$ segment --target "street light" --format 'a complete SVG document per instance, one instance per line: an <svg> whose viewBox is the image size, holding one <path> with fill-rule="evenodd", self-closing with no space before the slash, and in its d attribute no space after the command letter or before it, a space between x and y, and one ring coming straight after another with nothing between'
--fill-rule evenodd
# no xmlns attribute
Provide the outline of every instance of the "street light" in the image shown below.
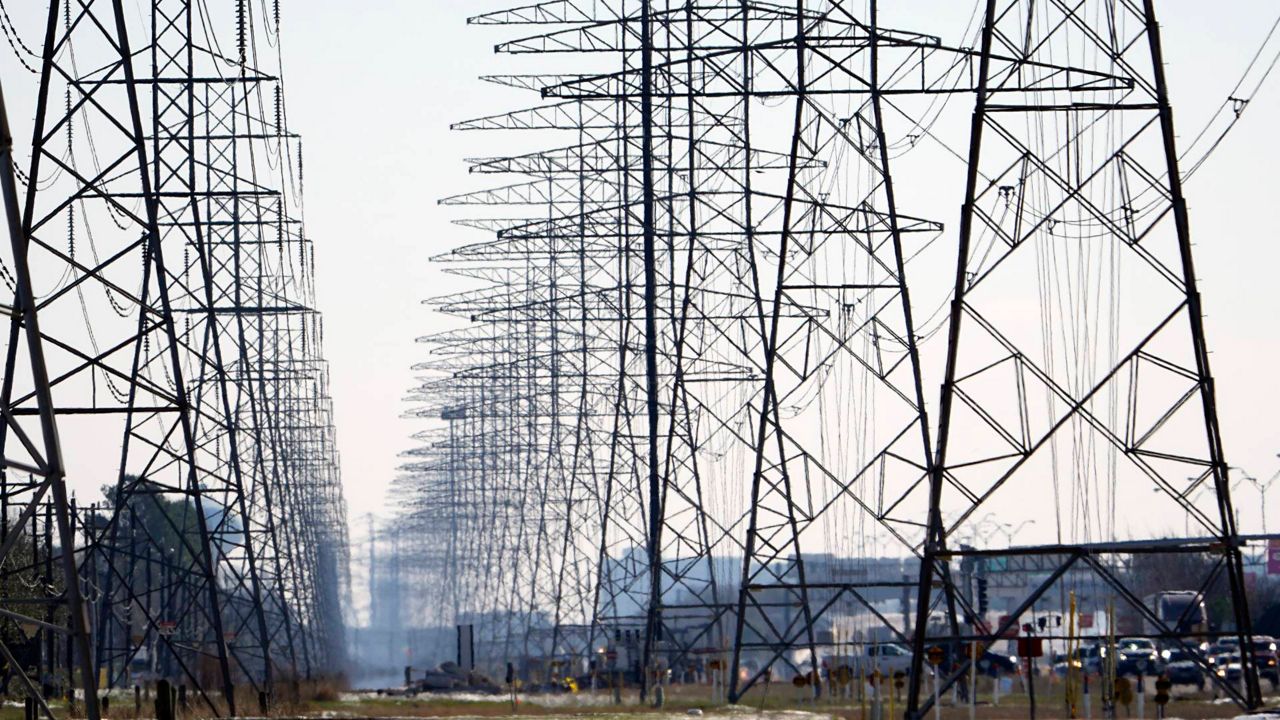
<svg viewBox="0 0 1280 720"><path fill-rule="evenodd" d="M981 544L980 538L984 541L989 537L991 530L987 528L994 526L999 526L998 516L993 512L988 512L980 518L970 523L969 522L967 539L972 544L976 546Z"/></svg>
<svg viewBox="0 0 1280 720"><path fill-rule="evenodd" d="M986 538L995 532L1000 532L1006 535L1007 546L1012 546L1012 540L1014 535L1027 525L1036 523L1035 519L1028 519L1016 525L1006 522L1000 522L996 513L990 512L970 524L968 536L971 542L976 544L979 537Z"/></svg>
<svg viewBox="0 0 1280 720"><path fill-rule="evenodd" d="M1266 506L1266 494L1271 487L1280 477L1280 470L1278 470L1265 482L1260 481L1255 477L1243 468L1238 467L1234 468L1240 470L1243 478L1257 489L1260 495L1262 532L1265 536L1267 532ZM1280 459L1280 452L1275 456Z"/></svg>
<svg viewBox="0 0 1280 720"><path fill-rule="evenodd" d="M1216 484L1205 482L1208 474L1204 475L1187 477L1188 488L1194 487L1194 490L1189 490L1182 494L1172 492L1162 487L1151 488L1154 493L1164 493L1176 499L1180 499L1187 505L1194 506L1196 499L1205 491L1212 489L1216 492ZM1184 536L1190 537L1189 521L1192 514L1184 505ZM1233 492L1238 489L1239 483L1232 483L1228 476L1227 481L1228 488ZM1237 466L1228 466L1229 470L1240 470L1246 480L1250 479L1243 469ZM1240 509L1237 505L1235 512L1237 527L1239 524L1239 517ZM1273 479L1280 476L1280 471Z"/></svg>
<svg viewBox="0 0 1280 720"><path fill-rule="evenodd" d="M1011 547L1012 545L1013 536L1019 532L1027 525L1036 523L1036 519L1028 519L1019 524L1015 527L1010 523L1000 523L1000 528L1005 532L1007 539L1007 545Z"/></svg>

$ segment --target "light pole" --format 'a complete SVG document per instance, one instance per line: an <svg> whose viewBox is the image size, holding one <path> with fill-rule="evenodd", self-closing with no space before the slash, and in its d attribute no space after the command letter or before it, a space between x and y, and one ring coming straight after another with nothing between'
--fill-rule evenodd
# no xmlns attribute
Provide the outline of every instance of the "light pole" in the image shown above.
<svg viewBox="0 0 1280 720"><path fill-rule="evenodd" d="M1184 537L1190 536L1189 528L1190 512L1184 512ZM1194 498L1204 490L1205 486L1202 485L1194 491L1187 499L1188 504L1194 504ZM1199 477L1193 476L1187 478L1190 487L1202 479Z"/></svg>
<svg viewBox="0 0 1280 720"><path fill-rule="evenodd" d="M1269 479L1264 482L1259 480L1243 468L1237 467L1236 469L1240 470L1243 478L1257 489L1260 495L1261 509L1261 520L1262 532L1265 536L1267 532L1266 505L1266 494L1271 487L1280 477L1280 470L1277 470ZM1275 456L1280 459L1280 452Z"/></svg>
<svg viewBox="0 0 1280 720"><path fill-rule="evenodd" d="M1036 519L1028 519L1015 526L1010 523L999 523L999 528L1006 534L1007 546L1012 547L1013 537L1027 525L1036 524Z"/></svg>
<svg viewBox="0 0 1280 720"><path fill-rule="evenodd" d="M969 524L969 528L968 541L975 545L979 545L979 539L985 541L991 532L985 529L991 526L999 526L997 515L993 512L988 512L976 521Z"/></svg>
<svg viewBox="0 0 1280 720"><path fill-rule="evenodd" d="M1202 484L1188 492L1182 499L1189 505L1194 505L1195 500L1212 485ZM1192 513L1184 507L1184 537L1190 537L1189 522ZM1187 476L1188 488L1204 480L1205 476ZM1160 487L1155 487L1152 492L1169 494L1173 497L1179 497ZM1238 484L1228 481L1231 491L1237 490ZM1239 506L1235 510L1237 527L1239 523ZM1241 470L1243 473L1243 469L1236 466L1229 466L1229 469Z"/></svg>

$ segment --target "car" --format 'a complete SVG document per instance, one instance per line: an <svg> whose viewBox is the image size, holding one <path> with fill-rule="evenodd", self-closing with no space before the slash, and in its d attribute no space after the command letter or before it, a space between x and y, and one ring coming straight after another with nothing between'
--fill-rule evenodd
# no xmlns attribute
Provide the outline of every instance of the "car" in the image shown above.
<svg viewBox="0 0 1280 720"><path fill-rule="evenodd" d="M1273 689L1280 687L1280 663L1278 663L1277 642L1271 636L1255 635L1250 638L1249 646L1252 651L1252 658L1257 668L1258 677L1269 681ZM1233 662L1239 663L1240 655L1238 638L1221 638L1209 646L1208 662L1216 666L1220 658L1228 657L1234 658ZM1229 648L1224 651L1219 648Z"/></svg>
<svg viewBox="0 0 1280 720"><path fill-rule="evenodd" d="M1159 652L1159 648L1154 640L1147 638L1122 638L1117 641L1117 647L1120 649L1132 649L1155 652Z"/></svg>
<svg viewBox="0 0 1280 720"><path fill-rule="evenodd" d="M1143 638L1123 638L1116 643L1116 650L1117 654L1115 667L1117 676L1158 675L1162 671L1160 651L1152 640Z"/></svg>
<svg viewBox="0 0 1280 720"><path fill-rule="evenodd" d="M1280 668L1277 663L1277 644L1275 639L1269 636L1255 635L1250 640L1250 648L1257 671L1258 677L1268 679L1273 689L1280 685Z"/></svg>
<svg viewBox="0 0 1280 720"><path fill-rule="evenodd" d="M1015 656L1006 656L986 650L978 662L978 670L982 674L994 677L1003 674L1007 675L1018 674L1022 662Z"/></svg>
<svg viewBox="0 0 1280 720"><path fill-rule="evenodd" d="M1242 676L1242 672L1241 657L1239 653L1221 653L1209 659L1212 664L1216 675L1220 678L1231 683L1235 683L1239 682Z"/></svg>
<svg viewBox="0 0 1280 720"><path fill-rule="evenodd" d="M1105 655L1105 648L1099 644L1081 645L1072 652L1070 662L1064 653L1054 657L1053 674L1064 677L1068 674L1068 670L1072 669L1090 674L1097 674L1101 672L1102 664L1102 659Z"/></svg>
<svg viewBox="0 0 1280 720"><path fill-rule="evenodd" d="M868 644L862 647L859 652L852 655L837 655L827 660L831 668L847 665L855 675L864 674L868 675L878 670L885 675L899 672L910 673L913 652L903 644L886 642Z"/></svg>
<svg viewBox="0 0 1280 720"><path fill-rule="evenodd" d="M1193 685L1200 690L1204 689L1206 682L1205 674L1198 655L1190 651L1179 649L1165 650L1162 654L1165 663L1163 675L1172 683L1176 685Z"/></svg>
<svg viewBox="0 0 1280 720"><path fill-rule="evenodd" d="M1229 654L1236 651L1239 645L1238 638L1232 637L1221 637L1210 643L1203 644L1201 647L1202 653L1206 658L1210 658L1225 654Z"/></svg>
<svg viewBox="0 0 1280 720"><path fill-rule="evenodd" d="M1066 677L1072 669L1079 671L1080 667L1079 661L1068 662L1064 654L1057 654L1053 659L1050 671L1052 675L1061 678Z"/></svg>

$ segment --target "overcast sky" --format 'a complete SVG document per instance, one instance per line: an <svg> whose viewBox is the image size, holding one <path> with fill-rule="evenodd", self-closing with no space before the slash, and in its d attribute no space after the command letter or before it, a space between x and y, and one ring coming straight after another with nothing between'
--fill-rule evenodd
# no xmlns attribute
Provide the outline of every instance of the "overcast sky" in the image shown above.
<svg viewBox="0 0 1280 720"><path fill-rule="evenodd" d="M479 74L520 71L515 58L492 55L493 43L528 29L466 27L465 17L513 3L489 0L309 0L285 4L286 79L292 125L305 136L308 227L317 244L320 304L325 316L347 496L355 522L366 512L384 510L385 490L418 424L399 419L405 408L401 400L412 381L411 365L426 356L414 339L449 326L420 304L423 299L458 286L429 262L430 256L481 236L448 224L457 214L435 204L439 197L482 186L483 179L467 175L462 158L484 154L494 135L450 133L451 122L514 108L529 97L476 81ZM1276 167L1279 160L1274 130L1280 117L1280 90L1272 79L1227 141L1188 188L1228 460L1265 480L1280 469L1274 409L1280 401L1275 362L1280 340L1275 332L1280 296L1277 278ZM1171 86L1181 135L1186 142L1225 98L1276 17L1276 3L1266 0L1205 3L1194 0L1160 2ZM885 23L933 32L956 45L972 5L956 0L884 2ZM1245 530L1258 529L1258 495L1249 490L1239 499ZM1279 482L1270 504L1280 504ZM942 242L954 243L953 231Z"/></svg>
<svg viewBox="0 0 1280 720"><path fill-rule="evenodd" d="M308 233L316 241L319 305L325 316L343 471L353 522L362 527L365 512L386 512L386 489L421 423L403 420L403 397L414 381L411 366L427 357L415 339L451 326L420 303L423 299L462 288L461 280L442 274L429 258L482 235L450 224L460 214L436 204L437 198L484 187L485 178L468 175L462 158L545 147L537 138L450 132L452 122L532 105L534 96L477 81L479 74L529 72L528 57L494 56L493 44L536 29L467 27L467 16L515 4L514 0L286 0L282 1L286 91L292 129L304 135ZM1275 359L1280 346L1275 319L1280 313L1276 211L1280 150L1274 132L1280 117L1279 71L1250 106L1244 118L1187 189L1228 461L1265 480L1280 470L1275 414L1280 398ZM1160 8L1171 89L1182 143L1186 144L1227 97L1280 11L1274 0L1162 0ZM885 25L937 34L953 46L970 42L959 36L974 10L968 0L881 0ZM948 224L937 252L953 253L960 183L939 189L937 203L950 216L924 215ZM28 0L6 6L31 43L38 38L46 4ZM35 90L32 75L4 77L14 113L28 107ZM1256 491L1244 489L1238 499L1245 530L1259 530L1260 504ZM1270 499L1280 527L1280 485ZM15 127L27 126L30 117L15 117ZM958 161L944 171L958 177ZM936 406L935 384L927 392Z"/></svg>

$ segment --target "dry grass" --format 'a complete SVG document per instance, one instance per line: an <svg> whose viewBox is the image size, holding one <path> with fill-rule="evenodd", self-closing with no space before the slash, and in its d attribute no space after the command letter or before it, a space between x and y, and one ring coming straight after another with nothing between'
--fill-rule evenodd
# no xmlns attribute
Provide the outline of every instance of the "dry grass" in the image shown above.
<svg viewBox="0 0 1280 720"><path fill-rule="evenodd" d="M764 720L796 720L798 712L818 718L838 718L842 720L873 720L870 706L855 699L834 699L800 702L791 686L775 686L768 692L752 692L739 706L712 705L707 687L675 687L668 690L666 707L661 712L640 703L634 688L624 695L624 705L613 705L607 691L586 692L576 696L524 696L514 711L509 698L465 699L444 695L401 698L378 696L347 697L336 703L315 703L301 715L345 718L490 717L519 715L597 720L623 719L679 720L690 708L698 708L712 718L760 718ZM1231 718L1241 714L1233 704L1204 697L1175 698L1167 707L1166 717L1193 720ZM975 708L975 717L985 720L1021 720L1030 716L1026 695L1019 694L1003 697L998 707L985 700ZM1038 695L1037 720L1068 719L1061 687L1046 686ZM951 705L947 698L936 716L942 720L969 720L969 707ZM896 701L891 716L887 702L882 716L887 720L901 718L904 707ZM1157 708L1154 702L1146 702L1144 716L1154 720ZM1136 705L1120 712L1120 718L1138 718ZM1102 718L1096 699L1092 707L1092 718ZM1268 698L1273 707L1280 698Z"/></svg>
<svg viewBox="0 0 1280 720"><path fill-rule="evenodd" d="M665 708L660 711L640 702L635 688L624 692L622 705L614 705L608 690L586 691L578 695L522 695L514 709L509 696L443 695L396 697L368 693L350 694L341 678L295 683L283 683L275 689L271 715L280 718L372 719L393 718L481 718L525 716L571 720L681 720L689 709L698 708L712 720L820 720L874 720L870 705L855 698L825 698L817 702L801 701L790 684L757 687L737 706L712 704L709 688L702 686L676 686L667 689ZM1208 720L1234 717L1241 714L1233 704L1202 695L1175 697L1166 709L1166 717L1188 720ZM991 704L985 691L974 715L981 720L1022 720L1030 716L1027 697L1021 692L1003 697L998 707ZM1061 684L1037 686L1037 720L1067 720ZM115 720L136 720L131 694L129 698L114 696L109 717ZM969 720L969 707L952 705L946 697L936 717L940 720ZM258 715L257 696L244 688L236 696L241 716ZM182 720L200 720L214 716L194 700ZM21 705L0 705L0 720L21 720ZM902 716L902 703L896 700L891 713L887 702L882 717L891 720ZM1119 714L1124 719L1138 718L1136 705ZM1144 717L1156 718L1156 704L1147 702ZM151 702L143 701L142 719L152 717ZM55 715L66 717L65 704L56 704ZM1095 698L1091 717L1103 717ZM1267 697L1269 707L1280 705L1280 697Z"/></svg>

